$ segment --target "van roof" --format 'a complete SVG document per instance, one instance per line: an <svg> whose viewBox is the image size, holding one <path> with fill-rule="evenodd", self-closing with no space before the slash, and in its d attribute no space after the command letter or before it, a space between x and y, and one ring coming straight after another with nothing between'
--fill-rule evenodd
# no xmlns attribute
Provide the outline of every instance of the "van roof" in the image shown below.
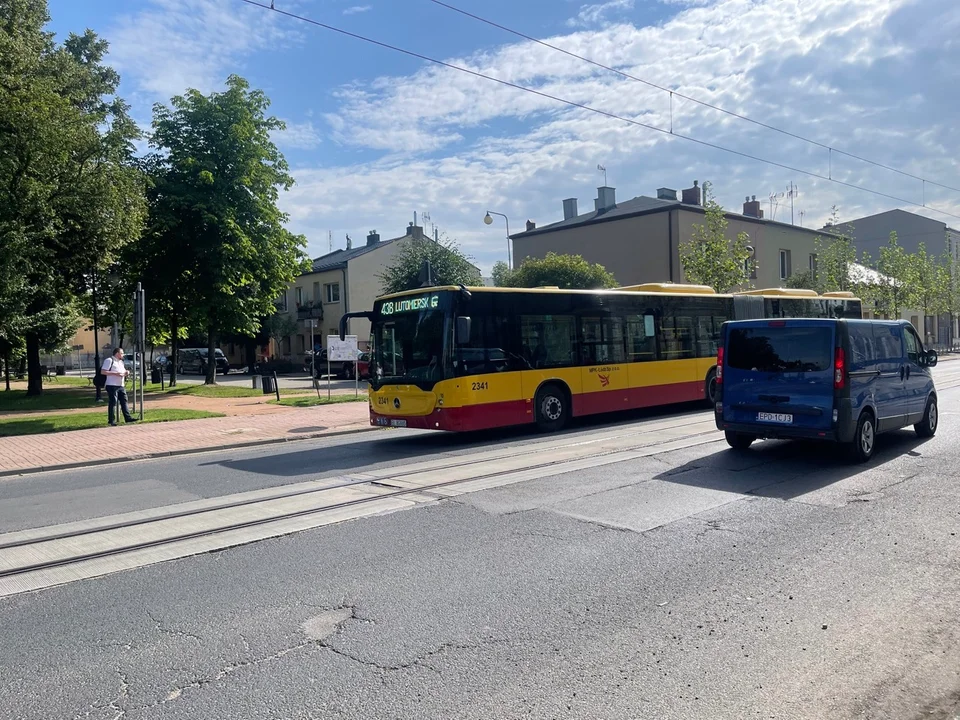
<svg viewBox="0 0 960 720"><path fill-rule="evenodd" d="M882 326L901 326L910 325L909 320L894 320L847 318L782 318L770 317L772 318L736 320L727 321L726 324L737 325L750 325L767 326L771 323L782 323L789 322L791 326L795 326L807 324L842 323L869 323Z"/></svg>

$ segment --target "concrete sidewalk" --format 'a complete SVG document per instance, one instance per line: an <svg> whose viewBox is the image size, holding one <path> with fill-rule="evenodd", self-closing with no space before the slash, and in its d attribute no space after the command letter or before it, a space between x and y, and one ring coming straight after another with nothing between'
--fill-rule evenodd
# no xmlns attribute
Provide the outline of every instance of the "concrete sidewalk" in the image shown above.
<svg viewBox="0 0 960 720"><path fill-rule="evenodd" d="M350 403L304 408L283 408L281 412L252 416L246 415L139 425L124 425L58 433L8 437L0 437L0 476L104 464L120 461L241 447L356 432L377 430L369 425L369 412L367 402Z"/></svg>

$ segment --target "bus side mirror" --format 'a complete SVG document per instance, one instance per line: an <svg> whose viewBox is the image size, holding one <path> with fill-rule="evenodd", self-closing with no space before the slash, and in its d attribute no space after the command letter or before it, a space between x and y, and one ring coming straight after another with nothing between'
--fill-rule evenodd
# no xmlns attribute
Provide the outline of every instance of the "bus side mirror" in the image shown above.
<svg viewBox="0 0 960 720"><path fill-rule="evenodd" d="M471 317L462 316L458 316L456 322L456 329L457 345L465 345L469 344L471 339L472 321Z"/></svg>
<svg viewBox="0 0 960 720"><path fill-rule="evenodd" d="M938 356L936 352L932 350L927 353L926 358L926 363L925 363L927 367L933 367L937 365L938 361Z"/></svg>

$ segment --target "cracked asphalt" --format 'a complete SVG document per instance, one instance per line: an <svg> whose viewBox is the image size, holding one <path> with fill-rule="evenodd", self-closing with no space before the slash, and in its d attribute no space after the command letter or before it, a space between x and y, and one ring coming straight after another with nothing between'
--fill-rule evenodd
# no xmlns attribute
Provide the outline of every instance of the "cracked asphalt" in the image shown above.
<svg viewBox="0 0 960 720"><path fill-rule="evenodd" d="M955 388L941 397L942 425L936 439L923 443L909 430L883 439L870 467L850 466L827 447L765 442L737 456L721 442L464 495L449 500L0 600L0 718L182 719L381 718L888 718L900 720L960 718L960 457ZM468 440L410 433L249 452L128 464L104 470L48 474L0 483L0 528L7 530L148 506L165 492L178 500L290 483L356 468L403 464L443 453L458 457L492 445L537 443L535 435L487 435ZM604 427L593 424L574 428L573 439Z"/></svg>

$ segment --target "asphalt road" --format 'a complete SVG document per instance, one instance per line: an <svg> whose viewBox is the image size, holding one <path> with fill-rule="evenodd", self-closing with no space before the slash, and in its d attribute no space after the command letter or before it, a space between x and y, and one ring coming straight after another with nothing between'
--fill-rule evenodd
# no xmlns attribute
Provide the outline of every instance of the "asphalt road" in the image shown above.
<svg viewBox="0 0 960 720"><path fill-rule="evenodd" d="M349 522L0 600L0 718L885 718L954 718L960 716L960 410L960 366L938 368L942 423L936 439L922 443L910 430L881 438L876 458L868 467L852 466L825 446L768 442L736 456L721 440L622 462L484 490L394 513ZM82 472L54 473L0 481L0 530L6 531L384 467L398 467L440 455L465 461L491 448L537 449L546 439L533 433L492 433L471 437L391 431L282 448L139 462ZM567 434L572 444L665 422L659 412L579 424ZM670 414L674 434L710 415L687 408Z"/></svg>

